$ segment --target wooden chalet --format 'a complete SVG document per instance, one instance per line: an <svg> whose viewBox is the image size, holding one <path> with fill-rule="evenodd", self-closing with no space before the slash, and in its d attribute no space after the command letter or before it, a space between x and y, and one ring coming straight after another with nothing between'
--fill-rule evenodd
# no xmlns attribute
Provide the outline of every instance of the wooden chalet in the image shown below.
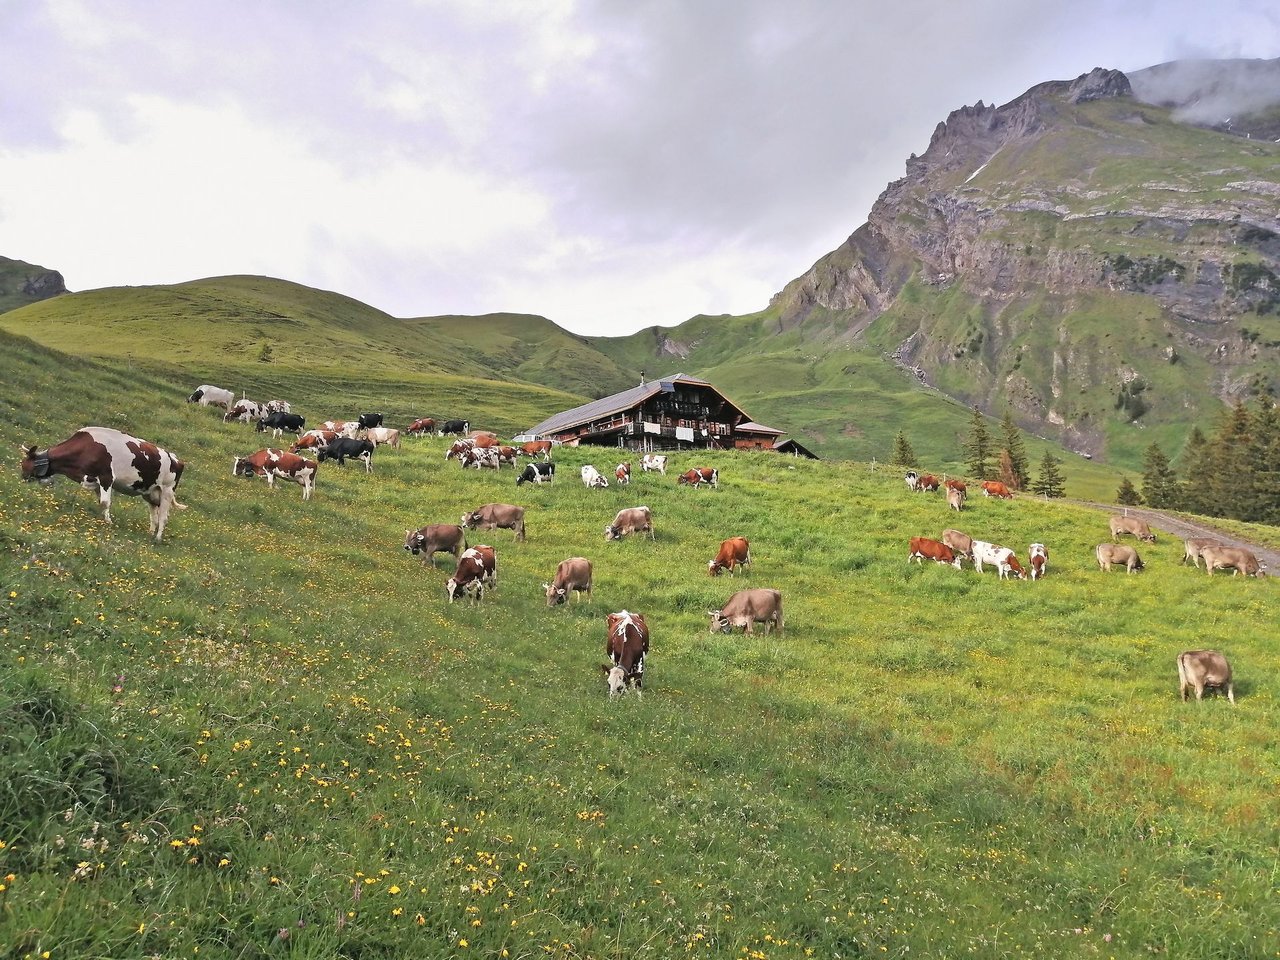
<svg viewBox="0 0 1280 960"><path fill-rule="evenodd" d="M571 445L587 444L620 447L639 452L682 449L776 449L784 432L755 422L709 382L683 374L665 377L560 413L530 428L525 432Z"/></svg>

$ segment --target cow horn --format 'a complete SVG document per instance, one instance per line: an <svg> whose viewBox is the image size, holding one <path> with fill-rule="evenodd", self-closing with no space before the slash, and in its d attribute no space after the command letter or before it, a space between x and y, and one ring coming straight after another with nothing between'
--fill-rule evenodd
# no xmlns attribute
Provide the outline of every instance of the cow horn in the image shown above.
<svg viewBox="0 0 1280 960"><path fill-rule="evenodd" d="M37 445L26 446L20 444L20 449L26 459L34 459L37 452Z"/></svg>

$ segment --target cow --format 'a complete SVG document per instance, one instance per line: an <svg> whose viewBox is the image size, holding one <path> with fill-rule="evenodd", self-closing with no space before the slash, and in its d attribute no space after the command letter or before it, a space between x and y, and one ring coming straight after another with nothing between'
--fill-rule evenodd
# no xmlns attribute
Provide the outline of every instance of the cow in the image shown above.
<svg viewBox="0 0 1280 960"><path fill-rule="evenodd" d="M455 435L461 437L469 431L469 421L458 419L450 419L444 421L438 426L437 430L438 436Z"/></svg>
<svg viewBox="0 0 1280 960"><path fill-rule="evenodd" d="M259 418L264 415L262 404L245 398L234 402L223 416L224 423L234 420L238 420L246 424Z"/></svg>
<svg viewBox="0 0 1280 960"><path fill-rule="evenodd" d="M948 506L960 513L965 499L964 493L960 490L953 487L947 487L946 495Z"/></svg>
<svg viewBox="0 0 1280 960"><path fill-rule="evenodd" d="M333 430L315 429L302 434L295 443L291 445L290 452L296 453L303 449L313 449L320 450L339 437Z"/></svg>
<svg viewBox="0 0 1280 960"><path fill-rule="evenodd" d="M331 431L341 436L353 436L357 425L354 421L336 420L326 420L320 424L320 428Z"/></svg>
<svg viewBox="0 0 1280 960"><path fill-rule="evenodd" d="M1105 572L1109 572L1113 564L1123 565L1128 573L1144 569L1142 561L1136 550L1132 547L1107 543L1097 545L1095 555L1101 570Z"/></svg>
<svg viewBox="0 0 1280 960"><path fill-rule="evenodd" d="M910 547L908 562L914 560L919 564L926 558L941 564L950 564L958 570L961 566L961 556L945 543L925 537L912 537L910 541Z"/></svg>
<svg viewBox="0 0 1280 960"><path fill-rule="evenodd" d="M1004 499L1012 499L1013 495L1004 483L996 481L983 481L981 485L984 497Z"/></svg>
<svg viewBox="0 0 1280 960"><path fill-rule="evenodd" d="M440 551L453 555L456 562L467 547L464 528L458 525L436 524L422 527L418 530L406 530L405 549L414 555L421 555L423 564L429 563L435 568L434 555Z"/></svg>
<svg viewBox="0 0 1280 960"><path fill-rule="evenodd" d="M51 483L56 475L66 476L97 493L105 522L111 524L110 507L113 490L126 495L143 497L150 506L149 533L160 543L171 508L186 509L176 499L176 488L181 479L185 464L172 454L154 444L111 428L87 426L78 430L69 438L41 452L35 444L22 448L21 474L24 480Z"/></svg>
<svg viewBox="0 0 1280 960"><path fill-rule="evenodd" d="M996 567L1000 579L1006 579L1011 573L1019 579L1026 579L1026 574L1013 551L1008 548L987 542L974 540L971 545L974 567L976 572L981 573L984 563L990 564Z"/></svg>
<svg viewBox="0 0 1280 960"><path fill-rule="evenodd" d="M633 533L649 532L652 540L656 539L651 510L646 506L639 506L631 508L625 508L618 511L612 523L605 528L605 541L617 540Z"/></svg>
<svg viewBox="0 0 1280 960"><path fill-rule="evenodd" d="M278 478L298 483L303 487L302 500L310 500L313 491L319 464L287 451L266 448L244 457L235 457L233 463L233 476L252 477L256 475L266 479L269 488L274 489L274 480Z"/></svg>
<svg viewBox="0 0 1280 960"><path fill-rule="evenodd" d="M592 587L592 565L588 559L580 557L572 557L561 562L558 566L552 582L542 584L548 608L567 602L570 590L577 594L577 599L581 599L581 594L585 593L590 602Z"/></svg>
<svg viewBox="0 0 1280 960"><path fill-rule="evenodd" d="M234 392L211 385L205 384L198 387L187 399L188 403L197 402L202 406L218 406L228 410L234 402Z"/></svg>
<svg viewBox="0 0 1280 960"><path fill-rule="evenodd" d="M264 432L268 429L273 430L273 438L281 436L286 431L301 434L305 425L305 420L303 416L281 411L277 411L268 413L257 421L256 432Z"/></svg>
<svg viewBox="0 0 1280 960"><path fill-rule="evenodd" d="M405 433L412 436L422 436L435 432L436 423L434 419L429 417L415 419L406 429Z"/></svg>
<svg viewBox="0 0 1280 960"><path fill-rule="evenodd" d="M1033 582L1042 578L1047 570L1048 562L1047 550L1044 544L1036 542L1029 545L1029 564L1030 578Z"/></svg>
<svg viewBox="0 0 1280 960"><path fill-rule="evenodd" d="M1221 541L1211 538L1191 538L1184 541L1184 556L1182 560L1183 565L1190 559L1194 567L1199 568L1199 560L1201 556L1201 551L1206 547L1215 546L1224 546Z"/></svg>
<svg viewBox="0 0 1280 960"><path fill-rule="evenodd" d="M274 413L291 413L291 404L286 401L278 399L273 399L263 403L263 409L267 414Z"/></svg>
<svg viewBox="0 0 1280 960"><path fill-rule="evenodd" d="M708 484L711 488L718 488L718 470L714 468L692 468L677 477L677 485L689 485L695 488Z"/></svg>
<svg viewBox="0 0 1280 960"><path fill-rule="evenodd" d="M1197 702L1202 700L1205 689L1211 687L1225 690L1230 704L1235 705L1231 666L1222 653L1212 650L1192 650L1180 653L1177 658L1177 664L1179 676L1179 691L1182 702L1187 702L1188 688L1193 688Z"/></svg>
<svg viewBox="0 0 1280 960"><path fill-rule="evenodd" d="M743 627L745 633L752 634L754 622L764 622L766 634L772 628L779 634L784 630L781 594L777 589L755 588L736 592L721 609L708 611L710 618L710 633L730 633L734 627Z"/></svg>
<svg viewBox="0 0 1280 960"><path fill-rule="evenodd" d="M401 433L398 429L382 427L367 428L367 439L376 446L380 444L386 445L399 450Z"/></svg>
<svg viewBox="0 0 1280 960"><path fill-rule="evenodd" d="M516 483L517 488L524 483L552 483L555 471L555 464L551 462L531 463L526 464L524 469L517 478Z"/></svg>
<svg viewBox="0 0 1280 960"><path fill-rule="evenodd" d="M524 517L524 507L508 504L488 503L462 516L461 524L469 529L489 530L501 528L514 530L516 540L523 541L527 538Z"/></svg>
<svg viewBox="0 0 1280 960"><path fill-rule="evenodd" d="M357 422L358 429L370 429L383 426L384 416L380 413L363 413L359 415Z"/></svg>
<svg viewBox="0 0 1280 960"><path fill-rule="evenodd" d="M1212 576L1214 570L1231 568L1234 576L1241 573L1246 576L1265 577L1265 568L1251 551L1243 548L1228 546L1212 546L1203 548L1200 553L1205 562L1207 575Z"/></svg>
<svg viewBox="0 0 1280 960"><path fill-rule="evenodd" d="M611 698L624 692L628 686L634 687L638 693L642 693L644 661L649 648L649 632L643 615L624 610L606 615L607 632L605 652L610 659L609 663L602 665Z"/></svg>
<svg viewBox="0 0 1280 960"><path fill-rule="evenodd" d="M459 458L460 464L464 470L468 467L473 467L478 470L483 468L496 470L500 469L500 461L498 448L485 448L473 447L462 452Z"/></svg>
<svg viewBox="0 0 1280 960"><path fill-rule="evenodd" d="M972 537L960 531L948 528L942 532L942 542L951 548L957 555L973 561Z"/></svg>
<svg viewBox="0 0 1280 960"><path fill-rule="evenodd" d="M530 457L536 457L541 456L545 461L550 459L550 454L552 447L552 442L548 440L526 442L521 445L519 450L522 455Z"/></svg>
<svg viewBox="0 0 1280 960"><path fill-rule="evenodd" d="M665 476L666 470L667 459L666 455L646 454L641 457L641 464L642 472L658 472Z"/></svg>
<svg viewBox="0 0 1280 960"><path fill-rule="evenodd" d="M618 464L615 470L615 479L620 486L624 486L629 484L631 470L631 466L630 462L624 462Z"/></svg>
<svg viewBox="0 0 1280 960"><path fill-rule="evenodd" d="M460 439L453 442L446 451L445 456L446 461L455 457L461 459L465 453L475 448L475 444L473 440L467 439Z"/></svg>
<svg viewBox="0 0 1280 960"><path fill-rule="evenodd" d="M492 446L499 443L499 438L497 434L491 431L480 430L468 431L468 438L476 441L477 446Z"/></svg>
<svg viewBox="0 0 1280 960"><path fill-rule="evenodd" d="M339 466L345 466L345 461L348 457L362 461L365 466L366 473L373 473L372 458L375 447L370 441L340 436L318 452L318 460L322 462L329 459L336 460Z"/></svg>
<svg viewBox="0 0 1280 960"><path fill-rule="evenodd" d="M940 483L939 479L930 474L926 474L919 477L918 484L918 490L921 492L935 492L939 489Z"/></svg>
<svg viewBox="0 0 1280 960"><path fill-rule="evenodd" d="M499 470L503 464L510 464L514 470L516 469L518 452L516 448L508 445L500 445L493 448L497 453L497 459Z"/></svg>
<svg viewBox="0 0 1280 960"><path fill-rule="evenodd" d="M598 488L602 489L608 487L608 481L594 466L589 464L582 467L580 472L583 484L589 488Z"/></svg>
<svg viewBox="0 0 1280 960"><path fill-rule="evenodd" d="M904 477L905 484L910 492L917 492L919 488L919 476L917 472L913 470L908 470Z"/></svg>
<svg viewBox="0 0 1280 960"><path fill-rule="evenodd" d="M1147 523L1139 518L1119 515L1112 515L1109 519L1109 526L1112 537L1118 537L1123 534L1130 534L1142 541L1155 543L1157 537L1151 531Z"/></svg>
<svg viewBox="0 0 1280 960"><path fill-rule="evenodd" d="M734 537L721 542L717 556L708 563L708 571L710 576L718 576L722 569L726 569L736 577L735 566L746 568L751 562L749 541L743 537Z"/></svg>
<svg viewBox="0 0 1280 960"><path fill-rule="evenodd" d="M944 479L943 484L946 489L958 491L963 499L967 499L967 485L961 480L954 477L949 479Z"/></svg>
<svg viewBox="0 0 1280 960"><path fill-rule="evenodd" d="M459 595L470 595L473 604L481 601L485 588L496 588L496 577L497 557L493 546L478 544L464 551L458 561L454 575L446 582L446 590L451 604Z"/></svg>

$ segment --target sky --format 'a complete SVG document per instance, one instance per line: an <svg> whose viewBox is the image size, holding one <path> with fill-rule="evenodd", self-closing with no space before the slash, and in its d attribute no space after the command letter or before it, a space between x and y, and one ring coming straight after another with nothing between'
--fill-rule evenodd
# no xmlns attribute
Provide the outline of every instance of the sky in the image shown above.
<svg viewBox="0 0 1280 960"><path fill-rule="evenodd" d="M0 0L0 255L62 271L69 290L167 283L231 274L262 274L345 294L398 317L505 312L538 314L580 334L621 335L702 315L752 313L864 222L877 196L952 110L977 101L1004 104L1040 81L1073 78L1097 66L1132 70L1179 58L1280 57L1280 6L1272 0L970 0L966 2L850 0L357 0Z"/></svg>

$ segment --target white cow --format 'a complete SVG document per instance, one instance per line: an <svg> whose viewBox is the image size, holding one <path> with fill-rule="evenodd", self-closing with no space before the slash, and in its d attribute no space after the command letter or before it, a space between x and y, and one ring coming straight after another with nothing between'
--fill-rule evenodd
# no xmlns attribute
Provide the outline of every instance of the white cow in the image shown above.
<svg viewBox="0 0 1280 960"><path fill-rule="evenodd" d="M665 476L667 459L666 455L645 454L641 459L642 472L658 472Z"/></svg>
<svg viewBox="0 0 1280 960"><path fill-rule="evenodd" d="M198 387L188 398L187 402L197 402L203 406L219 406L229 410L235 399L234 392L208 384L204 384Z"/></svg>
<svg viewBox="0 0 1280 960"><path fill-rule="evenodd" d="M582 482L589 488L608 488L608 480L592 465L584 465L581 469L581 474Z"/></svg>
<svg viewBox="0 0 1280 960"><path fill-rule="evenodd" d="M982 541L974 540L972 544L972 552L975 571L981 574L984 562L996 567L1000 579L1006 579L1011 573L1019 579L1025 579L1026 575L1013 551L1009 548Z"/></svg>

